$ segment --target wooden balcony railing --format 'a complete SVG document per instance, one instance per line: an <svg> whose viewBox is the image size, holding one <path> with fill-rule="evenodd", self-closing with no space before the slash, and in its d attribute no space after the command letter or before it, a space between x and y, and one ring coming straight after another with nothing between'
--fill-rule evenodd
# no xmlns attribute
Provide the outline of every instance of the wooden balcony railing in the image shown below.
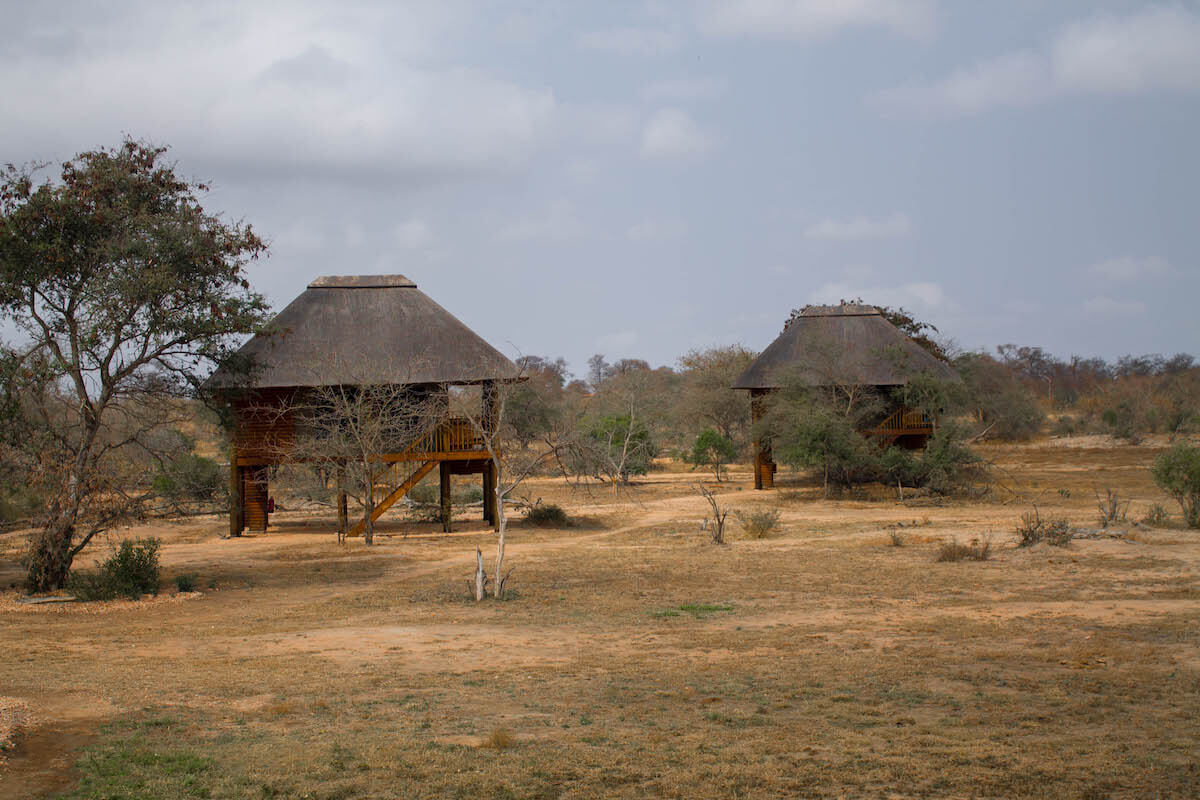
<svg viewBox="0 0 1200 800"><path fill-rule="evenodd" d="M450 418L439 424L436 429L423 437L404 451L403 455L409 456L406 460L413 460L439 454L464 453L478 453L486 449L483 439L478 433L475 427L468 420L459 418Z"/></svg>
<svg viewBox="0 0 1200 800"><path fill-rule="evenodd" d="M910 434L932 434L935 429L935 419L921 411L905 408L901 408L868 430L873 434L894 436Z"/></svg>

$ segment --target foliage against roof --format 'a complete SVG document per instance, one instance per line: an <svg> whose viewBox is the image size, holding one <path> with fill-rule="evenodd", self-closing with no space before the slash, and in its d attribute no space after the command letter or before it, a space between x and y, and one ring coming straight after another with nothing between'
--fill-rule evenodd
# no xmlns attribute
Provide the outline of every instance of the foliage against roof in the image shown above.
<svg viewBox="0 0 1200 800"><path fill-rule="evenodd" d="M812 386L841 384L846 385L892 386L905 384L913 375L924 372L944 380L956 380L957 376L949 366L918 345L884 317L878 307L855 303L830 306L809 306L791 319L787 327L739 377L732 386L736 389L777 389L787 380L798 380Z"/></svg>

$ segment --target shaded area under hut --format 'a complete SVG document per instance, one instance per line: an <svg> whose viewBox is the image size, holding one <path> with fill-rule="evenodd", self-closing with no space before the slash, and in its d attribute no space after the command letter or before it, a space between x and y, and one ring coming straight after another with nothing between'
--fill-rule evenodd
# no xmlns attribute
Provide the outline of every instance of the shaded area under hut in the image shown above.
<svg viewBox="0 0 1200 800"><path fill-rule="evenodd" d="M368 516L350 528L344 476L356 460L366 467L362 483L370 519L376 520L436 468L440 470L442 521L449 528L451 474L482 474L484 520L496 525L495 472L480 428L492 425L497 383L520 380L517 366L401 275L321 276L276 316L267 332L252 337L237 354L240 368L217 371L208 382L224 408L230 433L230 536L268 528L271 467L287 463L310 463L336 472L340 534L362 535ZM477 387L481 406L476 422L450 415L450 393L454 387ZM363 415L372 414L375 429L365 433Z"/></svg>
<svg viewBox="0 0 1200 800"><path fill-rule="evenodd" d="M889 321L876 306L846 303L827 306L808 306L788 321L783 332L758 356L733 384L732 388L750 391L752 422L757 423L764 415L770 394L793 382L812 387L840 387L848 391L876 391L906 385L912 377L923 372L939 380L959 380L952 368L920 346ZM936 429L937 418L894 402L883 417L861 432L885 443L922 448ZM758 438L754 443L755 459L755 489L773 488L776 468L769 440Z"/></svg>

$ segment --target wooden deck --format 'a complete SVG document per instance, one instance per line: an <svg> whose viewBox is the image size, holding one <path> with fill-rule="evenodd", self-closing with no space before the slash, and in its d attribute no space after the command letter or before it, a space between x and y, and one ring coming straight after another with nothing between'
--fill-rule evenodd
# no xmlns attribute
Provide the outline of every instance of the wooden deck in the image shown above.
<svg viewBox="0 0 1200 800"><path fill-rule="evenodd" d="M439 424L435 430L403 451L379 454L375 459L383 463L474 460L490 458L483 439L466 419L450 418ZM293 434L289 429L287 433L288 440L281 442L267 441L267 435L247 436L238 444L237 466L258 466L276 464L286 460L301 461L305 459L286 459L287 442Z"/></svg>

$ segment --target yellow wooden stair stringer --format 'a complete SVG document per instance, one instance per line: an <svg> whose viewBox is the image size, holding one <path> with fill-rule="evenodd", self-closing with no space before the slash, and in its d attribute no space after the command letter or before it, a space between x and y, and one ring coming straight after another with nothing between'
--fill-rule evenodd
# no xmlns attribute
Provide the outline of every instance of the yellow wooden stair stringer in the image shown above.
<svg viewBox="0 0 1200 800"><path fill-rule="evenodd" d="M376 505L371 515L372 522L376 521L396 502L406 494L414 487L439 463L436 459L423 463L419 468L385 498ZM350 530L348 536L355 537L362 535L365 527L365 522L361 520Z"/></svg>

